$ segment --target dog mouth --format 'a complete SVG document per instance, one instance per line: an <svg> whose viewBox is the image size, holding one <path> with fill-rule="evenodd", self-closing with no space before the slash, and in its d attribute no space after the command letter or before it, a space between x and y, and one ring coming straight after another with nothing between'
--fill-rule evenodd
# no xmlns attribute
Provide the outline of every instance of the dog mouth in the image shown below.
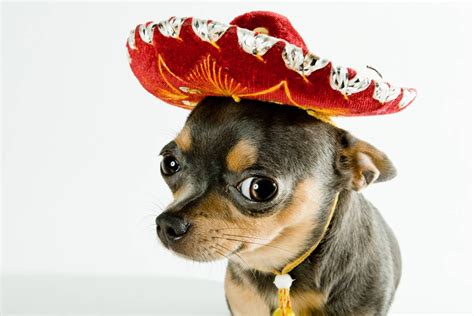
<svg viewBox="0 0 474 316"><path fill-rule="evenodd" d="M243 261L242 257L245 253L254 251L260 248L269 247L274 240L275 236L262 236L253 229L231 225L228 223L220 223L218 227L213 226L219 223L212 223L212 228L207 228L211 223L199 219L185 220L173 214L169 215L164 212L157 220L156 232L163 246L177 255L186 259L203 262L218 261L224 259L228 259L234 261Z"/></svg>
<svg viewBox="0 0 474 316"><path fill-rule="evenodd" d="M176 255L189 260L205 262L217 261L223 259L227 259L232 260L234 256L238 257L240 252L246 248L247 242L236 237L228 236L224 233L220 233L219 230L210 230L204 233L200 231L193 225L186 234L186 235L179 238L172 239L163 237L163 230L157 227L157 234L163 246Z"/></svg>
<svg viewBox="0 0 474 316"><path fill-rule="evenodd" d="M207 245L202 245L194 247L185 248L174 245L166 245L165 247L173 253L183 258L190 260L202 262L208 262L217 261L225 259L233 260L231 259L235 256L239 257L239 252L244 248L244 244L239 245L233 249L222 245L218 243L214 243Z"/></svg>

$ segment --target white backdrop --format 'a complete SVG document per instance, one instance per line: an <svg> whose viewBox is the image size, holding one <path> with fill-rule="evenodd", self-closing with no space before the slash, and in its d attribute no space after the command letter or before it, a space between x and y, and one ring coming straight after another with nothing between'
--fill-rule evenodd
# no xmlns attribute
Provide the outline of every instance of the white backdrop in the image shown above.
<svg viewBox="0 0 474 316"><path fill-rule="evenodd" d="M378 69L389 82L418 89L419 97L412 106L395 116L338 119L337 124L385 151L397 166L399 174L395 180L370 187L365 193L379 209L398 237L403 254L403 278L392 309L393 313L467 313L471 311L471 184L471 62L471 7L467 4L368 4L212 3L4 4L2 16L3 146L3 194L2 227L3 301L6 312L59 312L63 307L66 312L97 312L92 305L99 304L103 313L157 313L156 304L171 283L169 298L178 297L182 288L208 286L209 295L216 299L201 302L204 312L222 314L225 309L220 284L226 263L198 264L174 257L157 243L153 219L172 198L159 173L158 151L180 130L188 111L166 105L146 92L130 72L124 46L130 29L140 23L176 16L195 16L228 22L235 16L251 10L271 10L288 16L313 52L346 66L370 65ZM137 306L137 309L108 309L107 304L118 306ZM173 277L208 280L178 283ZM176 310L191 313L186 299ZM146 304L150 309L138 310Z"/></svg>

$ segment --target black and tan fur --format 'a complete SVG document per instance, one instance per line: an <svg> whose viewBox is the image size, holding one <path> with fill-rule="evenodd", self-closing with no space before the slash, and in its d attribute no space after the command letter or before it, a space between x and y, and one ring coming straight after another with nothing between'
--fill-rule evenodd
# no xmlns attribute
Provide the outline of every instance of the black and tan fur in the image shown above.
<svg viewBox="0 0 474 316"><path fill-rule="evenodd" d="M192 111L185 126L176 139L164 147L161 154L175 156L181 167L176 174L164 177L176 198L157 219L158 234L166 246L174 252L191 260L210 261L225 258L229 259L225 283L226 298L232 315L269 315L277 306L276 291L271 270L281 268L310 248L323 233L323 229L336 194L340 193L335 213L325 237L311 256L290 273L294 281L291 290L293 306L297 315L386 315L400 279L401 267L400 254L395 237L377 210L358 192L372 182L388 180L395 176L395 169L386 156L374 147L357 139L345 131L314 118L298 108L245 100L238 103L229 98L207 98ZM238 184L252 174L273 178L278 184L278 193L272 201L262 203L246 200L238 190ZM183 238L171 243L164 235L163 223L168 215L186 221L188 228Z"/></svg>

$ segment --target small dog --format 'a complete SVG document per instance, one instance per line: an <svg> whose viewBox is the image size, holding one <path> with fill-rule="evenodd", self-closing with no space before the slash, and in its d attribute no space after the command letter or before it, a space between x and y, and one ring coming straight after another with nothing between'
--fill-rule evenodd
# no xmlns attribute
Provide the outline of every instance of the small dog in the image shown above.
<svg viewBox="0 0 474 316"><path fill-rule="evenodd" d="M299 108L247 100L237 103L230 98L212 97L203 100L190 114L184 127L175 139L162 149L161 173L173 193L174 200L156 220L158 235L164 245L177 254L196 261L211 261L228 257L225 285L226 299L232 315L270 315L277 307L277 290L274 284L273 269L280 269L306 251L321 237L321 242L306 260L289 273L294 280L291 291L293 309L297 315L383 315L387 313L400 279L401 271L400 251L394 235L377 210L358 192L371 183L389 180L396 175L396 170L386 155L367 143L357 139L347 132L311 116ZM325 235L322 228L329 219L329 213L338 193L339 198Z"/></svg>

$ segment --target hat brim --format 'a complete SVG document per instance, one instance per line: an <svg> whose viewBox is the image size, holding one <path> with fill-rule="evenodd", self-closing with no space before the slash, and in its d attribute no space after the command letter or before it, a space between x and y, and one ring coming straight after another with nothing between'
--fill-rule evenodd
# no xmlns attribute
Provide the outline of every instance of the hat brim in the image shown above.
<svg viewBox="0 0 474 316"><path fill-rule="evenodd" d="M165 102L184 108L191 109L204 98L210 96L228 96L238 100L245 98L295 106L327 116L354 116L388 114L397 112L408 106L416 96L416 89L394 87L386 82L361 76L353 69L338 66L284 40L235 26L212 21L193 18L173 18L160 22L150 22L137 26L131 33L127 42L127 47L131 69L145 89Z"/></svg>

